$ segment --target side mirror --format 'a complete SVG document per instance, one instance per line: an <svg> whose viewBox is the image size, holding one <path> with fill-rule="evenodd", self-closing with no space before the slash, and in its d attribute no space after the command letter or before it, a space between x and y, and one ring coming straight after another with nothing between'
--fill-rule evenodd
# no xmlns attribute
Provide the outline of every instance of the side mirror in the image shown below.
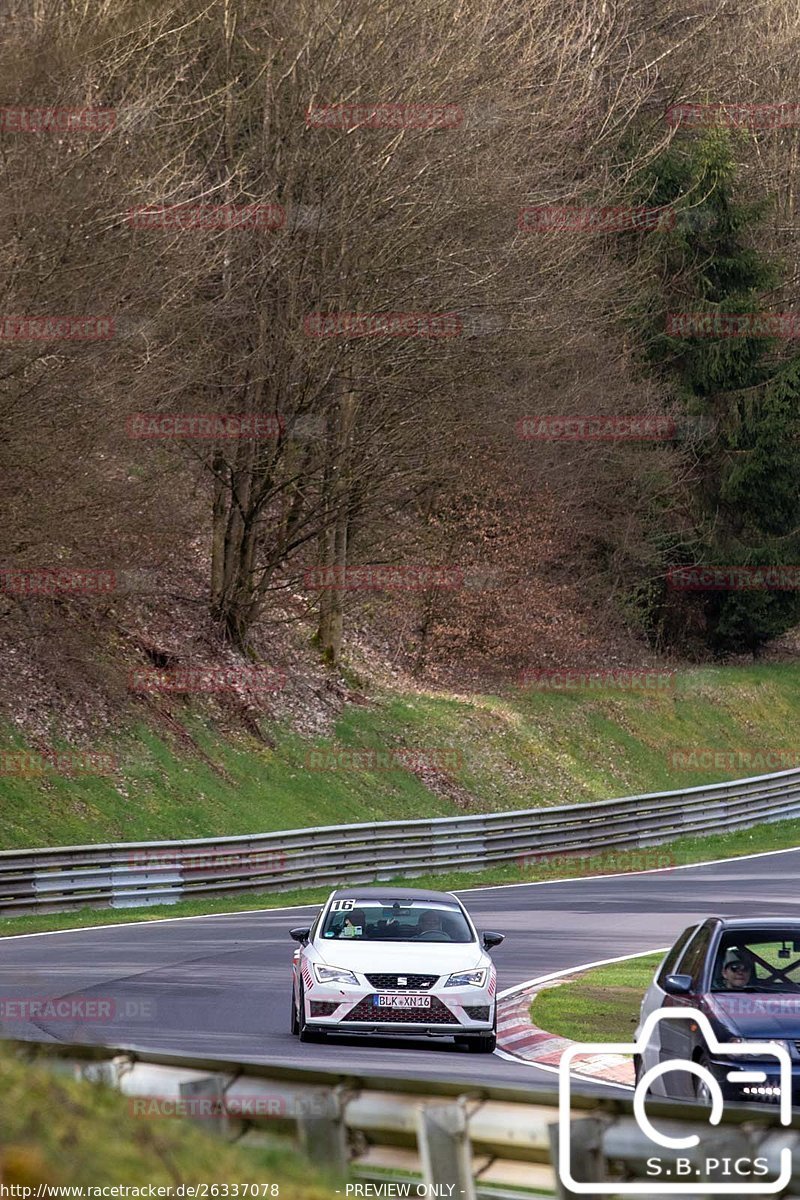
<svg viewBox="0 0 800 1200"><path fill-rule="evenodd" d="M310 927L305 928L295 928L289 931L292 939L301 944L307 943L310 935Z"/></svg>
<svg viewBox="0 0 800 1200"><path fill-rule="evenodd" d="M481 936L482 943L485 949L489 950L501 944L504 940L505 935L498 933L489 931L485 931Z"/></svg>
<svg viewBox="0 0 800 1200"><path fill-rule="evenodd" d="M663 986L666 993L675 996L683 996L687 995L692 991L693 981L691 975L679 974L671 974L666 976Z"/></svg>

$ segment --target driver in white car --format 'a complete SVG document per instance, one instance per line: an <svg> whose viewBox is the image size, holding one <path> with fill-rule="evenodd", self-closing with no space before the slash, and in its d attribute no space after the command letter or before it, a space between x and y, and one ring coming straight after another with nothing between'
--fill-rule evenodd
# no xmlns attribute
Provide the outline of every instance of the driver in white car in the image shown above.
<svg viewBox="0 0 800 1200"><path fill-rule="evenodd" d="M430 909L426 909L421 916L418 925L418 932L422 933L435 930L442 932L443 928L440 914L436 910Z"/></svg>
<svg viewBox="0 0 800 1200"><path fill-rule="evenodd" d="M340 935L341 938L356 937L362 938L366 921L364 911L359 909L355 909L346 916Z"/></svg>

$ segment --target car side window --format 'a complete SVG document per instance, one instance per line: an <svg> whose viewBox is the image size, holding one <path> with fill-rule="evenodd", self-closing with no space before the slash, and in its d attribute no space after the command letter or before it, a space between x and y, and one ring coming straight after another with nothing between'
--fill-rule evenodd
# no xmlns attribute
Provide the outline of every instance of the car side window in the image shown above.
<svg viewBox="0 0 800 1200"><path fill-rule="evenodd" d="M674 973L679 974L691 975L694 988L699 985L705 964L711 939L711 929L702 926L698 933L692 940L681 959Z"/></svg>
<svg viewBox="0 0 800 1200"><path fill-rule="evenodd" d="M667 954L658 975L658 983L663 986L663 982L667 975L676 973L676 965L690 941L694 936L699 927L695 925L687 928L680 936L672 948Z"/></svg>

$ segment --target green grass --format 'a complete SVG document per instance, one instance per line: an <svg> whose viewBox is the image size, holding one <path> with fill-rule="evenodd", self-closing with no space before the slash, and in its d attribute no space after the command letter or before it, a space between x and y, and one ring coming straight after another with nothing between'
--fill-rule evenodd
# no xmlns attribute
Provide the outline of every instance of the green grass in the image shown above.
<svg viewBox="0 0 800 1200"><path fill-rule="evenodd" d="M592 969L571 982L542 990L532 1002L530 1011L533 1023L547 1032L580 1042L632 1042L642 999L664 954L655 953Z"/></svg>
<svg viewBox="0 0 800 1200"><path fill-rule="evenodd" d="M330 739L308 742L283 727L270 727L271 748L246 735L226 736L196 710L178 701L172 710L188 736L177 738L143 726L122 731L114 741L92 749L119 755L119 768L109 776L47 774L27 779L0 773L0 848L221 836L327 824L452 815L577 802L692 786L759 772L758 767L674 767L669 753L701 748L735 752L800 751L795 731L800 727L800 665L771 665L692 670L679 673L674 691L626 692L612 688L566 693L528 689L501 696L374 693L371 704L346 707ZM313 749L446 749L459 754L458 766L449 772L454 788L431 791L410 770L308 770L307 754ZM0 729L0 751L25 748L8 725Z"/></svg>
<svg viewBox="0 0 800 1200"><path fill-rule="evenodd" d="M542 881L639 870L658 869L747 854L800 847L800 820L787 820L733 833L703 837L687 837L659 847L627 850L611 850L598 856L557 856L549 860L528 857L482 872L457 872L426 876L412 882L438 890L459 891L475 887ZM81 911L0 919L0 937L88 926L154 920L166 918L275 908L322 903L330 893L331 885L289 892L247 893L229 897L195 899L174 904L132 909L85 909Z"/></svg>
<svg viewBox="0 0 800 1200"><path fill-rule="evenodd" d="M130 1100L111 1088L71 1078L68 1071L19 1057L6 1047L0 1053L0 1178L6 1186L33 1187L42 1184L161 1186L174 1188L181 1183L243 1183L279 1184L281 1200L333 1200L336 1185L309 1165L289 1143L257 1148L228 1144L184 1120L161 1116L140 1117L132 1114Z"/></svg>

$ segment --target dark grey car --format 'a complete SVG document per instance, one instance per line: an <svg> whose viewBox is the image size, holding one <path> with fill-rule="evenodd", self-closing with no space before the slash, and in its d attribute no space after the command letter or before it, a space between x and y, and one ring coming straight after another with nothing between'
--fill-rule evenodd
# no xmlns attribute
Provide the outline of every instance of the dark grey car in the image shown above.
<svg viewBox="0 0 800 1200"><path fill-rule="evenodd" d="M746 1058L750 1074L761 1074L761 1079L737 1080L744 1063L741 1057L709 1049L696 1022L685 1019L669 1020L669 1012L693 1008L705 1015L718 1042L742 1044L745 1055L747 1042L780 1042L789 1052L792 1069L792 1104L800 1105L800 919L725 919L713 917L685 929L665 957L643 999L636 1039L638 1044L646 1019L658 1011L661 1015L643 1052L634 1056L637 1076L673 1058L697 1063L709 1069L719 1083L724 1097L743 1102L778 1103L780 1096L778 1063L763 1056ZM662 1074L651 1087L651 1094L683 1099L709 1097L699 1077L678 1069Z"/></svg>

